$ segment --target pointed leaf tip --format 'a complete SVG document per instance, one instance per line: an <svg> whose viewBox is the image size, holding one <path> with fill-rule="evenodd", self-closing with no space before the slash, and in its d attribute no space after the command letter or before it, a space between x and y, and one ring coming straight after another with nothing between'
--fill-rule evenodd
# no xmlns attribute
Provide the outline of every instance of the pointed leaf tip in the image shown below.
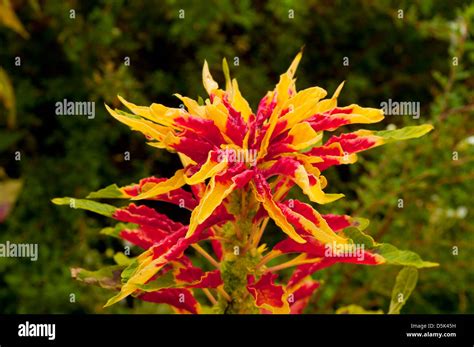
<svg viewBox="0 0 474 347"><path fill-rule="evenodd" d="M226 91L230 91L232 88L232 84L231 80L229 67L227 61L225 57L224 57L222 61L222 65L223 71L225 78L226 87Z"/></svg>
<svg viewBox="0 0 474 347"><path fill-rule="evenodd" d="M342 81L336 89L334 93L332 98L335 99L333 98L338 98L341 91L344 86L345 82L346 81Z"/></svg>
<svg viewBox="0 0 474 347"><path fill-rule="evenodd" d="M290 78L294 78L293 77L296 72L298 66L302 57L303 53L303 52L301 49L295 57L287 71L287 75L288 74Z"/></svg>
<svg viewBox="0 0 474 347"><path fill-rule="evenodd" d="M410 296L416 286L418 278L418 272L416 268L412 267L404 267L397 276L395 285L392 292L392 296L391 300L388 314L399 314L401 309L405 304L407 300Z"/></svg>
<svg viewBox="0 0 474 347"><path fill-rule="evenodd" d="M405 140L414 138L418 138L424 135L434 129L433 125L429 124L425 124L417 126L409 126L399 129L391 130L387 130L374 132L374 135L382 137L386 142Z"/></svg>
<svg viewBox="0 0 474 347"><path fill-rule="evenodd" d="M57 205L68 205L72 208L77 209L82 209L97 213L105 216L110 217L115 213L116 209L114 206L90 200L84 199L77 199L69 197L64 197L62 198L56 198L52 199L52 202Z"/></svg>
<svg viewBox="0 0 474 347"><path fill-rule="evenodd" d="M213 90L218 89L218 85L213 78L209 70L208 62L205 59L204 62L202 74L203 83L204 87L210 96Z"/></svg>

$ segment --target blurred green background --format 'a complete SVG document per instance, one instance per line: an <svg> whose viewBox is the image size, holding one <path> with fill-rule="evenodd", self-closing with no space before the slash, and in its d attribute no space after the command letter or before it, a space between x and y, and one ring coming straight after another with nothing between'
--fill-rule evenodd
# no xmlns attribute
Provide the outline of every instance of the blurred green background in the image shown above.
<svg viewBox="0 0 474 347"><path fill-rule="evenodd" d="M367 232L377 239L418 253L426 260L440 262L441 267L421 270L417 287L402 311L406 313L474 313L473 209L474 177L474 43L474 6L471 1L342 1L321 0L299 1L123 1L119 0L87 1L16 1L0 0L0 241L39 243L39 261L0 258L0 313L62 313L167 312L165 306L127 301L103 311L102 306L111 294L102 288L86 286L70 278L70 266L96 269L109 262L120 244L97 233L102 227L111 225L111 221L85 212L51 205L50 199L59 196L81 196L112 183L126 185L148 175L169 176L179 165L176 156L146 146L143 138L107 115L102 103L117 106L117 93L137 104L161 103L177 107L175 92L195 98L206 95L201 82L201 67L206 58L217 81L223 82L220 60L226 57L243 93L255 108L260 98L273 86L303 44L306 50L296 78L298 90L317 84L332 93L341 80L346 82L339 104L356 103L373 108L388 100L421 102L421 117L387 116L383 122L366 128L373 129L431 123L436 129L421 139L387 145L360 155L357 164L327 170L328 192L343 192L347 198L320 208L323 213L344 213L372 220ZM339 307L355 303L369 309L387 309L398 267L366 267L341 264L314 275L325 282L313 298L306 312L333 313ZM96 101L96 118L55 116L56 101ZM125 151L130 152L130 161L123 160ZM349 57L349 66L343 66L343 57ZM74 294L77 301L70 303L70 294ZM398 199L403 199L403 208L398 208Z"/></svg>

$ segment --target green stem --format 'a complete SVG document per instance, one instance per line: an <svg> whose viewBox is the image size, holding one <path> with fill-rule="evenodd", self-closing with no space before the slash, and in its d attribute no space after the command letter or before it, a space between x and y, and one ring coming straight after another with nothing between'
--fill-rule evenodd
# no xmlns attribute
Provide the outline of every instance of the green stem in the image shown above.
<svg viewBox="0 0 474 347"><path fill-rule="evenodd" d="M230 314L254 314L259 313L259 309L255 306L254 299L247 289L247 275L252 272L255 266L255 262L249 257L249 253L244 254L246 255L228 256L221 264L221 275L224 282L224 291L230 296L231 300L229 301L220 294L217 309L219 313Z"/></svg>
<svg viewBox="0 0 474 347"><path fill-rule="evenodd" d="M261 259L261 255L257 251L255 247L246 248L252 227L252 219L254 215L253 211L249 211L247 201L241 201L247 199L247 194L240 193L231 195L229 210L236 218L236 222L229 222L222 227L222 234L218 236L229 241L223 243L223 248L224 254L220 266L221 276L224 283L224 291L228 296L219 293L218 304L215 306L218 313L233 314L253 314L259 313L259 309L255 305L254 299L247 289L247 279L249 275L254 275L256 271L256 266Z"/></svg>

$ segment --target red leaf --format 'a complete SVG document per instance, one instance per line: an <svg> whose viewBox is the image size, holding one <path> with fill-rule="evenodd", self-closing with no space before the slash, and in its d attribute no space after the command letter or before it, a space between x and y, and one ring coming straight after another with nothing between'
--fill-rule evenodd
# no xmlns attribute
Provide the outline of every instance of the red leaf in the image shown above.
<svg viewBox="0 0 474 347"><path fill-rule="evenodd" d="M292 293L293 297L293 303L290 302L291 314L299 314L303 313L304 308L306 307L311 297L314 292L319 286L319 282L315 281L308 281L302 285L295 291Z"/></svg>
<svg viewBox="0 0 474 347"><path fill-rule="evenodd" d="M180 311L195 314L199 313L198 312L199 305L190 290L182 288L172 288L170 289L163 289L158 291L141 294L139 297L142 300L150 302L159 303L165 303L173 306Z"/></svg>
<svg viewBox="0 0 474 347"><path fill-rule="evenodd" d="M219 286L223 283L221 278L220 271L216 270L205 272L199 268L195 267L188 267L179 270L178 274L176 275L176 279L184 282L191 283L188 287L197 288L215 288Z"/></svg>
<svg viewBox="0 0 474 347"><path fill-rule="evenodd" d="M333 230L336 232L346 228L353 225L352 220L351 222L351 217L346 215L342 215L326 214L327 215L322 215L322 216L326 221L331 228Z"/></svg>
<svg viewBox="0 0 474 347"><path fill-rule="evenodd" d="M167 233L178 230L184 226L180 222L175 222L165 215L159 213L155 210L151 208L144 205L138 206L132 203L127 208L117 209L112 217L118 220L124 222L134 223L143 226L154 228Z"/></svg>
<svg viewBox="0 0 474 347"><path fill-rule="evenodd" d="M283 307L284 303L282 298L284 293L283 287L275 285L274 282L278 275L267 272L260 279L256 284L255 279L253 275L249 275L247 279L248 281L247 289L251 294L254 298L257 306L260 307L264 305L268 305L274 307Z"/></svg>

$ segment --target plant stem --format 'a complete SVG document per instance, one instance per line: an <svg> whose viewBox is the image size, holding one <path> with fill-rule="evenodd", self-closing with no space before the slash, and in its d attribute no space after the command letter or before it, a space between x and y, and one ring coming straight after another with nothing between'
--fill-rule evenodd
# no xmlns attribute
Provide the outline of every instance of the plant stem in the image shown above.
<svg viewBox="0 0 474 347"><path fill-rule="evenodd" d="M278 251L271 251L265 255L257 265L256 267L257 269L269 262L271 260L281 255L282 255L282 253Z"/></svg>
<svg viewBox="0 0 474 347"><path fill-rule="evenodd" d="M221 294L226 300L226 301L231 302L232 300L232 299L229 295L222 287L218 287L217 289L220 295Z"/></svg>
<svg viewBox="0 0 474 347"><path fill-rule="evenodd" d="M217 268L220 269L220 264L208 253L200 246L198 244L194 244L192 245L191 245L195 250L205 258L213 265Z"/></svg>
<svg viewBox="0 0 474 347"><path fill-rule="evenodd" d="M209 300L212 304L212 305L216 305L218 302L209 290L208 288L204 288L202 289L204 293Z"/></svg>
<svg viewBox="0 0 474 347"><path fill-rule="evenodd" d="M321 258L317 258L305 259L299 260L302 258L299 256L287 262L268 268L267 271L274 272L291 267L304 264L313 263L319 259Z"/></svg>
<svg viewBox="0 0 474 347"><path fill-rule="evenodd" d="M269 221L269 217L266 217L263 221L260 228L259 228L257 233L252 243L253 247L257 247L260 241L266 227Z"/></svg>

